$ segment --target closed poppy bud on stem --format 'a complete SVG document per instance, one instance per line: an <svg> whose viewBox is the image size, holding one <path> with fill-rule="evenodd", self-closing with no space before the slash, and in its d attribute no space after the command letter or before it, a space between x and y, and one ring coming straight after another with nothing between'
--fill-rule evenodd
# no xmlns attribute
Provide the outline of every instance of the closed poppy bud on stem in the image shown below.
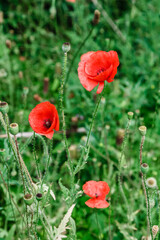
<svg viewBox="0 0 160 240"><path fill-rule="evenodd" d="M69 52L71 47L70 44L71 43L66 42L62 45L62 49L64 53L65 53Z"/></svg>
<svg viewBox="0 0 160 240"><path fill-rule="evenodd" d="M43 197L42 193L37 193L36 196L37 201L41 201Z"/></svg>
<svg viewBox="0 0 160 240"><path fill-rule="evenodd" d="M130 121L133 117L134 113L132 112L128 112L128 118Z"/></svg>
<svg viewBox="0 0 160 240"><path fill-rule="evenodd" d="M154 225L152 228L153 237L155 238L159 230L159 229L158 225Z"/></svg>
<svg viewBox="0 0 160 240"><path fill-rule="evenodd" d="M96 9L94 13L93 24L96 25L99 23L100 18L100 14L99 10Z"/></svg>
<svg viewBox="0 0 160 240"><path fill-rule="evenodd" d="M17 123L11 123L10 126L10 132L12 135L16 135L19 131L19 127Z"/></svg>
<svg viewBox="0 0 160 240"><path fill-rule="evenodd" d="M34 201L33 196L34 195L28 193L24 195L24 200L25 204L30 206L33 202Z"/></svg>
<svg viewBox="0 0 160 240"><path fill-rule="evenodd" d="M8 39L6 41L6 47L10 49L11 49L12 45L11 41Z"/></svg>
<svg viewBox="0 0 160 240"><path fill-rule="evenodd" d="M34 94L34 100L38 101L36 102L41 102L42 100L42 99L38 94Z"/></svg>
<svg viewBox="0 0 160 240"><path fill-rule="evenodd" d="M149 167L148 164L144 163L141 165L141 171L144 175L145 174L149 171Z"/></svg>
<svg viewBox="0 0 160 240"><path fill-rule="evenodd" d="M142 136L145 136L146 134L147 128L145 126L141 126L140 125L139 130Z"/></svg>
<svg viewBox="0 0 160 240"><path fill-rule="evenodd" d="M46 94L48 92L49 82L49 78L47 77L44 78L44 83L43 92Z"/></svg>
<svg viewBox="0 0 160 240"><path fill-rule="evenodd" d="M7 102L4 102L0 101L0 112L4 113L2 114L8 113L9 109L9 106Z"/></svg>
<svg viewBox="0 0 160 240"><path fill-rule="evenodd" d="M28 87L24 87L23 89L23 93L25 96L28 95L29 91L29 88Z"/></svg>
<svg viewBox="0 0 160 240"><path fill-rule="evenodd" d="M0 24L4 23L3 22L3 13L4 12L0 11Z"/></svg>

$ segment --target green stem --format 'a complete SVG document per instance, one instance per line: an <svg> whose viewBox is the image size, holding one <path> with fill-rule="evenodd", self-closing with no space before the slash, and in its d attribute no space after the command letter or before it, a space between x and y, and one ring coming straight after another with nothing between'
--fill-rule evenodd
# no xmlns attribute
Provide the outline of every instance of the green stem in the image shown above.
<svg viewBox="0 0 160 240"><path fill-rule="evenodd" d="M98 217L97 210L95 213L96 222L99 230L100 235L99 236L99 240L102 240L103 238L103 234L102 234L99 222Z"/></svg>
<svg viewBox="0 0 160 240"><path fill-rule="evenodd" d="M121 175L121 170L122 166L121 166L123 155L124 157L124 152L126 147L128 132L130 124L130 120L129 119L125 130L124 140L123 141L121 154L119 160L119 165L118 178L118 182L120 191L124 201L127 208L128 214L128 218L130 214L129 214L130 212L128 202L123 189Z"/></svg>
<svg viewBox="0 0 160 240"><path fill-rule="evenodd" d="M80 158L78 163L74 171L74 175L76 174L82 169L86 162L89 154L89 148L90 148L89 144L91 133L93 129L94 122L98 111L102 96L103 96L105 89L105 87L100 95L94 110L92 119L89 130L87 137L86 143ZM85 158L84 156L85 154Z"/></svg>
<svg viewBox="0 0 160 240"><path fill-rule="evenodd" d="M68 159L68 166L71 178L71 185L74 181L73 166L70 156L70 154L68 144L67 138L66 135L66 125L65 121L64 106L64 84L66 77L67 60L67 53L64 53L64 61L62 77L60 91L60 106L62 118L63 130L63 135L65 146L66 151Z"/></svg>
<svg viewBox="0 0 160 240"><path fill-rule="evenodd" d="M67 74L66 81L65 83L67 83L68 80L73 66L76 59L80 51L88 39L91 35L93 31L94 27L93 25L86 37L80 45L75 54L72 60Z"/></svg>
<svg viewBox="0 0 160 240"><path fill-rule="evenodd" d="M141 176L143 189L145 197L146 202L147 214L147 227L148 225L147 229L148 235L150 232L151 236L152 240L153 240L152 226L151 223L151 214L150 210L149 195L147 189L146 181L146 177L144 173L144 176L141 170ZM141 137L140 150L140 167L142 164L142 152L145 139L145 136L143 136Z"/></svg>
<svg viewBox="0 0 160 240"><path fill-rule="evenodd" d="M34 131L33 144L33 149L34 159L36 163L36 166L38 175L38 179L41 179L41 176L39 168L39 164L36 154L36 136Z"/></svg>

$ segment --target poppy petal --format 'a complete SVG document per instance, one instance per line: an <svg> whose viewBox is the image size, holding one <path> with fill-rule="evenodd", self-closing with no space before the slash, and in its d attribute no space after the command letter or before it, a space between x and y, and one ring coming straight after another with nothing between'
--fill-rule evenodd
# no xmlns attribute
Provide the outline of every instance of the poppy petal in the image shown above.
<svg viewBox="0 0 160 240"><path fill-rule="evenodd" d="M91 197L95 197L95 194L97 190L97 182L92 180L87 182L83 185L83 190L85 194Z"/></svg>
<svg viewBox="0 0 160 240"><path fill-rule="evenodd" d="M98 82L93 80L89 79L85 73L84 68L84 62L80 62L79 64L78 71L78 75L81 83L86 90L89 91L94 90L92 89L98 85Z"/></svg>
<svg viewBox="0 0 160 240"><path fill-rule="evenodd" d="M100 82L97 90L97 94L100 94L102 91L104 87L104 82Z"/></svg>
<svg viewBox="0 0 160 240"><path fill-rule="evenodd" d="M47 138L52 139L54 132L55 131L52 131L46 134L40 134L46 136Z"/></svg>
<svg viewBox="0 0 160 240"><path fill-rule="evenodd" d="M91 52L88 52L82 55L81 57L81 61L87 61L90 56L95 52L93 51L89 51Z"/></svg>
<svg viewBox="0 0 160 240"><path fill-rule="evenodd" d="M89 207L92 208L106 208L110 205L109 204L106 200L99 200L95 198L94 199L90 199L84 203Z"/></svg>

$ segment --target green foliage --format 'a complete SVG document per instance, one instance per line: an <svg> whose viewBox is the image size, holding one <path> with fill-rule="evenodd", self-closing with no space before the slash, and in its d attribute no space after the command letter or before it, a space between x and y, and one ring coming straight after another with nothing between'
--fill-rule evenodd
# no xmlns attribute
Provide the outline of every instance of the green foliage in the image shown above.
<svg viewBox="0 0 160 240"><path fill-rule="evenodd" d="M44 137L36 134L35 145L39 168L45 185L42 185L38 178L36 164L33 151L33 135L28 138L18 138L20 152L36 186L45 193L42 204L35 201L33 207L28 210L29 221L38 226L36 230L31 228L31 236L36 239L34 232L37 231L37 239L47 239L54 233L50 227L58 226L71 205L73 201L76 205L69 222L70 230L63 233L70 239L84 240L96 239L100 236L110 240L139 239L143 236L147 236L147 214L144 195L139 174L139 154L140 136L138 130L139 125L145 125L147 129L146 139L143 150L143 159L150 167L146 177L156 177L158 189L160 185L159 143L160 127L160 84L159 57L160 47L159 18L160 0L119 1L99 0L101 15L100 23L94 29L75 59L67 82L65 83L64 110L66 121L66 133L69 145L75 144L87 159L80 159L77 152L72 160L74 168L82 171L77 172L72 187L66 163L67 157L63 143L62 122L59 133L54 133L52 150ZM98 7L93 3L97 1L77 0L75 4L69 3L64 0L30 0L14 1L8 0L0 2L0 8L4 15L4 21L0 25L0 100L8 102L10 107L9 116L11 122L17 122L20 127L20 132L31 132L27 118L31 110L38 102L35 94L39 95L41 101L47 100L55 104L59 111L59 90L61 79L63 60L62 44L70 41L71 49L68 55L67 71L70 67L74 56L91 29L94 10ZM85 138L89 129L97 99L96 90L88 92L82 87L78 78L77 70L81 55L88 51L95 51L99 50L114 50L119 53L120 65L114 82L107 84L104 96L106 101L101 100L90 138L89 150L85 148ZM0 176L0 239L27 239L27 228L14 204L11 200ZM23 188L18 166L8 140L0 136L0 148L6 148L5 156L0 157L0 169L16 204L22 213L26 212L23 200ZM94 209L89 208L84 204L88 197L82 196L82 185L89 180L102 180L107 182L111 189L109 194L111 207L98 211L99 230L96 222ZM127 111L135 112L131 122L123 158L121 162L121 175L123 189L131 212L128 222L127 209L118 186L118 164L122 148L121 140L118 134L118 130L127 128ZM149 191L149 196L156 204L151 210L152 225L158 225L159 217L160 202L158 192L154 189ZM49 78L49 87L48 92L43 92L45 76ZM112 25L106 16L106 12L119 29L121 34L114 30ZM28 86L29 92L25 98L23 88ZM56 200L55 202L51 196L52 183ZM11 40L11 49L6 46L6 39ZM4 130L0 124L0 134L5 134ZM74 122L72 117L78 117L78 121ZM50 158L49 165L47 168L47 162ZM42 189L47 185L47 190ZM78 131L83 127L84 131ZM29 185L26 191L30 191ZM32 220L32 209L34 216Z"/></svg>

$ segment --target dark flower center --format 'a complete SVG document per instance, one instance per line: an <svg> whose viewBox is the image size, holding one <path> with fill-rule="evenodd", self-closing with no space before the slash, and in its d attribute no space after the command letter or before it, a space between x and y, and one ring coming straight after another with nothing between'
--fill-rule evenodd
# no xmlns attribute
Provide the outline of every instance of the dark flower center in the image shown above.
<svg viewBox="0 0 160 240"><path fill-rule="evenodd" d="M44 124L44 125L46 128L50 128L52 123L51 122L50 120L46 120Z"/></svg>
<svg viewBox="0 0 160 240"><path fill-rule="evenodd" d="M102 68L97 71L97 75L98 75L105 71L107 69L104 68Z"/></svg>
<svg viewBox="0 0 160 240"><path fill-rule="evenodd" d="M98 198L98 194L96 192L95 194L96 198Z"/></svg>

